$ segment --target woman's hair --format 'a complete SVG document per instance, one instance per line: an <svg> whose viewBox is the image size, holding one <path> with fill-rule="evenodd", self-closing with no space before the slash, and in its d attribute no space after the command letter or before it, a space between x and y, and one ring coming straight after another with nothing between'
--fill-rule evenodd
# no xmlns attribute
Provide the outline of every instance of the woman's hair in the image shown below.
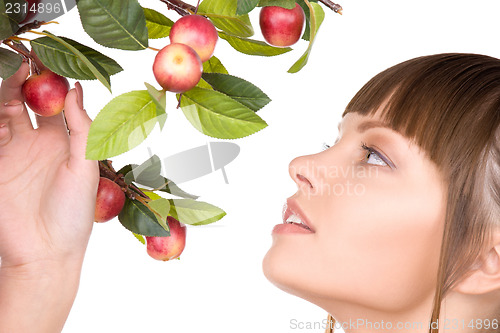
<svg viewBox="0 0 500 333"><path fill-rule="evenodd" d="M403 62L380 73L370 80L354 97L348 105L343 115L354 112L364 115L372 115L382 106L382 117L391 127L419 146L436 165L443 175L447 185L447 202L445 222L433 309L430 316L433 323L439 318L442 300L455 283L464 277L479 257L494 228L500 228L500 60L485 55L448 53L421 57ZM429 332L438 332L436 328Z"/></svg>

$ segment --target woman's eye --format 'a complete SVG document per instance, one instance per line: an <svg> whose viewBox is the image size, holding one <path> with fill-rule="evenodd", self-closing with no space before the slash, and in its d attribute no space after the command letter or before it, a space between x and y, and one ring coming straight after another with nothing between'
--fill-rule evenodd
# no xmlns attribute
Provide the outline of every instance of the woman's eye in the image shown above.
<svg viewBox="0 0 500 333"><path fill-rule="evenodd" d="M381 154L374 149L370 147L366 146L366 144L362 143L362 147L366 152L365 156L366 162L366 163L374 165L386 166L390 166L388 164L381 155Z"/></svg>
<svg viewBox="0 0 500 333"><path fill-rule="evenodd" d="M370 151L369 151L366 156L367 160L366 159L366 163L371 164L385 166L387 165L383 160L376 152Z"/></svg>

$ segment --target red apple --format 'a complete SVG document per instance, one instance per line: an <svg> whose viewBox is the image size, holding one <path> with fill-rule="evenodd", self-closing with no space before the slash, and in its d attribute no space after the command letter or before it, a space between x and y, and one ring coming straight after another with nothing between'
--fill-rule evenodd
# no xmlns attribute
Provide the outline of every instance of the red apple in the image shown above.
<svg viewBox="0 0 500 333"><path fill-rule="evenodd" d="M153 72L156 79L160 86L166 90L177 93L181 93L191 89L198 83L201 78L203 67L200 58L194 49L184 44L174 43L165 47L157 53L153 65Z"/></svg>
<svg viewBox="0 0 500 333"><path fill-rule="evenodd" d="M186 234L186 226L171 216L168 216L167 221L170 231L170 236L160 237L146 237L147 245L147 252L153 259L166 261L178 258L183 251L185 246Z"/></svg>
<svg viewBox="0 0 500 333"><path fill-rule="evenodd" d="M169 36L171 43L180 43L185 44L193 48L198 54L202 62L208 61L213 54L218 38L217 32L213 24L205 17L198 15L186 15L176 21L171 28Z"/></svg>
<svg viewBox="0 0 500 333"><path fill-rule="evenodd" d="M291 9L288 9L277 6L267 6L262 8L260 12L260 23L261 31L265 40L271 45L279 47L287 47L293 45L299 40L303 33L305 18L305 13L300 5L296 4L295 8Z"/></svg>
<svg viewBox="0 0 500 333"><path fill-rule="evenodd" d="M30 76L23 85L22 91L25 101L32 111L41 116L52 116L58 114L63 110L66 96L69 90L69 83L66 78L58 75L47 69L41 71L39 75L35 73Z"/></svg>
<svg viewBox="0 0 500 333"><path fill-rule="evenodd" d="M110 220L117 216L121 211L124 205L125 201L125 195L120 186L113 181L109 179L104 177L100 177L97 193L96 201L95 214L95 222L105 222Z"/></svg>

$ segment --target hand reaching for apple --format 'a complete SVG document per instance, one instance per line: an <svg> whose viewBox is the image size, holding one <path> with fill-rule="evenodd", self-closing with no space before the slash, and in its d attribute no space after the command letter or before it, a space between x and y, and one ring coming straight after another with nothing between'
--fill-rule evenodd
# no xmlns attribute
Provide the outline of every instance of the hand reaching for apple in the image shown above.
<svg viewBox="0 0 500 333"><path fill-rule="evenodd" d="M71 135L67 131L62 114L51 117L36 117L39 128L34 130L22 100L21 87L28 73L28 64L23 64L19 71L12 77L3 82L0 89L0 121L2 128L0 135L0 180L4 197L0 204L0 255L2 259L2 266L10 265L15 266L30 264L41 260L51 260L82 256L90 234L94 217L94 208L99 174L97 162L85 160L86 137L91 121L84 111L81 86L77 83L75 88L68 93L65 104L65 113Z"/></svg>
<svg viewBox="0 0 500 333"><path fill-rule="evenodd" d="M62 327L75 296L84 255L93 224L97 188L99 180L98 162L85 160L86 140L91 121L83 109L83 95L79 82L67 95L65 101L65 114L69 130L69 136L62 113L51 117L36 116L38 128L34 129L27 113L21 89L29 70L28 64L24 62L16 74L1 83L0 90L0 181L3 197L0 203L0 332L24 332L19 323L26 325L26 331L53 331ZM52 286L57 288L57 292L51 291ZM29 319L33 316L36 324ZM44 317L45 310L50 312Z"/></svg>

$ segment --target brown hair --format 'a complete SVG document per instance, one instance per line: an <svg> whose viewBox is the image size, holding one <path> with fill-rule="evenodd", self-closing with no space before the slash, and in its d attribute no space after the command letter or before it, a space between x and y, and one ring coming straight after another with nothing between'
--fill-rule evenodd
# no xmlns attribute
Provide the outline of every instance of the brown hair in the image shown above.
<svg viewBox="0 0 500 333"><path fill-rule="evenodd" d="M469 270L477 260L494 227L500 228L500 60L485 55L448 53L421 57L406 61L384 71L372 78L354 97L348 105L343 115L354 112L364 115L373 115L383 104L382 118L394 129L422 148L442 173L448 185L446 215L434 304L430 315L432 323L438 320L442 301L446 294ZM436 328L429 332L439 332Z"/></svg>

